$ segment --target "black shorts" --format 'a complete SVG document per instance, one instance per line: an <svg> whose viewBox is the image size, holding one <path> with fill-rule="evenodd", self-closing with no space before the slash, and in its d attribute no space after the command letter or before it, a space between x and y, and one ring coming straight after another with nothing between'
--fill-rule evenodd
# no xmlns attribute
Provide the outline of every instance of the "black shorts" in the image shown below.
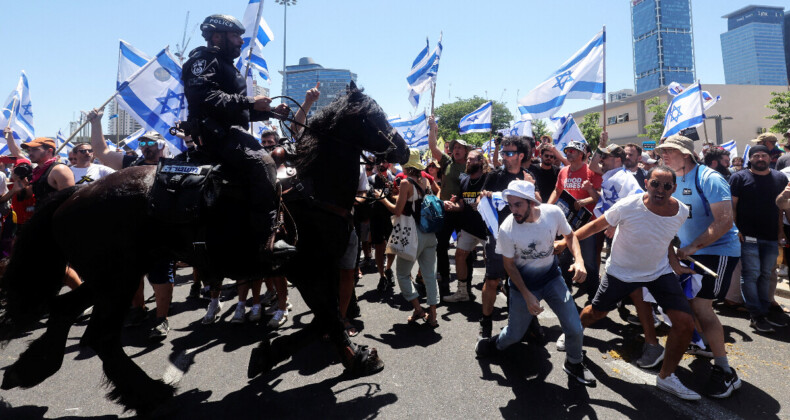
<svg viewBox="0 0 790 420"><path fill-rule="evenodd" d="M693 267L696 272L703 275L701 288L695 297L713 300L724 298L728 292L733 272L740 258L741 257L732 257L713 255L694 255L693 258L711 270L717 273L718 277L716 278L707 274L698 267Z"/></svg>
<svg viewBox="0 0 790 420"><path fill-rule="evenodd" d="M393 228L390 217L383 217L383 216L374 214L370 220L370 242L373 244L378 244L387 242L392 232Z"/></svg>
<svg viewBox="0 0 790 420"><path fill-rule="evenodd" d="M646 282L625 282L605 272L600 281L598 289L592 301L592 306L595 311L608 312L614 310L617 306L618 302L635 290L642 287L646 287L654 297L658 305L662 307L664 311L677 310L691 314L691 309L677 276L673 273L665 274L652 281Z"/></svg>
<svg viewBox="0 0 790 420"><path fill-rule="evenodd" d="M175 265L174 261L161 260L156 262L151 266L147 276L150 284L159 284L174 283L175 273Z"/></svg>

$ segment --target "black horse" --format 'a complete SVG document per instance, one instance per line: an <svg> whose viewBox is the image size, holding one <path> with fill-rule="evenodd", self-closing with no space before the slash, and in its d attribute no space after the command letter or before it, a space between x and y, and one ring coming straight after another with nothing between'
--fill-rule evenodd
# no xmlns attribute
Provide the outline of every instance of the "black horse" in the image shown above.
<svg viewBox="0 0 790 420"><path fill-rule="evenodd" d="M7 341L49 311L47 329L4 373L2 389L36 386L61 368L68 331L78 316L92 304L94 309L82 340L98 354L111 390L107 396L139 414L147 414L174 395L173 386L151 378L124 353L121 342L122 323L140 278L147 272L152 262L166 258L187 261L207 278L257 279L270 272L271 267L257 258L258 241L246 227L248 207L238 194L221 194L216 203L198 223L187 225L164 224L148 216L146 208L154 177L154 167L133 167L113 174L85 188L63 191L34 215L21 231L1 284L7 302L5 315L0 321L0 335ZM372 374L384 368L374 349L354 345L345 333L337 308L337 262L345 249L352 228L348 214L354 203L359 176L360 153L365 150L393 162L405 163L409 155L405 142L388 123L380 107L352 83L345 94L315 114L296 150L297 179L294 188L283 197L298 229L297 255L282 268L289 280L295 285L314 314L315 330L329 335L347 369L353 375ZM278 361L266 338L250 364L255 372L270 368ZM66 264L72 265L84 281L82 287L58 296ZM82 227L87 220L96 228L87 236ZM206 246L195 246L202 237Z"/></svg>

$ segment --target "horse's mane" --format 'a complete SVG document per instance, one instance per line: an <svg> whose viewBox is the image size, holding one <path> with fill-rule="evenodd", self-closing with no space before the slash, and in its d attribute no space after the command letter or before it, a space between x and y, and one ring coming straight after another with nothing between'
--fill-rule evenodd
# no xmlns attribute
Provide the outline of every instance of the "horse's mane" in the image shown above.
<svg viewBox="0 0 790 420"><path fill-rule="evenodd" d="M344 121L348 121L357 118L367 118L371 120L378 118L386 119L384 112L373 99L363 93L363 89L359 89L352 85L348 87L346 94L340 96L331 103L320 110L308 121L308 126L303 137L297 147L297 153L296 166L299 173L306 174L320 169L315 167L314 163L325 147L337 147L337 143L325 138L330 135L349 142L354 140L352 136L357 133L345 132L343 127L338 125Z"/></svg>

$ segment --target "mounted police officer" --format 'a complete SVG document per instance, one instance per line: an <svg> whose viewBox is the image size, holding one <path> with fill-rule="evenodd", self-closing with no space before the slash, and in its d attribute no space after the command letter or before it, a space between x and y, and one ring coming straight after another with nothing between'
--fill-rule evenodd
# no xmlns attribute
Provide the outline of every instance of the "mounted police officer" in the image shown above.
<svg viewBox="0 0 790 420"><path fill-rule="evenodd" d="M233 61L239 56L243 42L241 36L246 31L239 19L226 15L211 15L206 18L200 28L208 46L195 48L183 68L182 76L189 109L189 126L196 132L200 149L208 154L211 158L229 166L231 171L245 178L249 185L249 200L251 212L251 227L260 234L264 243L261 248L264 255L282 258L295 253L295 248L283 241L277 241L272 250L266 247L276 220L278 206L275 189L276 167L271 157L247 130L251 121L258 121L287 114L289 108L283 103L272 110L270 98L264 96L246 97L246 79L236 68Z"/></svg>

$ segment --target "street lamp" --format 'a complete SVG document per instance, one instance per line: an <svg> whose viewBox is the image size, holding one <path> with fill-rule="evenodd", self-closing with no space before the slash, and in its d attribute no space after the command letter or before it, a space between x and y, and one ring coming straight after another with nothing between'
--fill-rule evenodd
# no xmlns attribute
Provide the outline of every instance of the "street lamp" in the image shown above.
<svg viewBox="0 0 790 420"><path fill-rule="evenodd" d="M284 6L284 20L283 43L283 79L282 94L285 95L286 89L286 81L287 77L286 66L286 50L287 28L287 7L295 5L297 2L297 0L275 0L276 3Z"/></svg>
<svg viewBox="0 0 790 420"><path fill-rule="evenodd" d="M722 120L731 120L734 118L727 116L717 115L705 116L708 118L715 119L716 137L716 144L720 146L723 142L722 125Z"/></svg>

